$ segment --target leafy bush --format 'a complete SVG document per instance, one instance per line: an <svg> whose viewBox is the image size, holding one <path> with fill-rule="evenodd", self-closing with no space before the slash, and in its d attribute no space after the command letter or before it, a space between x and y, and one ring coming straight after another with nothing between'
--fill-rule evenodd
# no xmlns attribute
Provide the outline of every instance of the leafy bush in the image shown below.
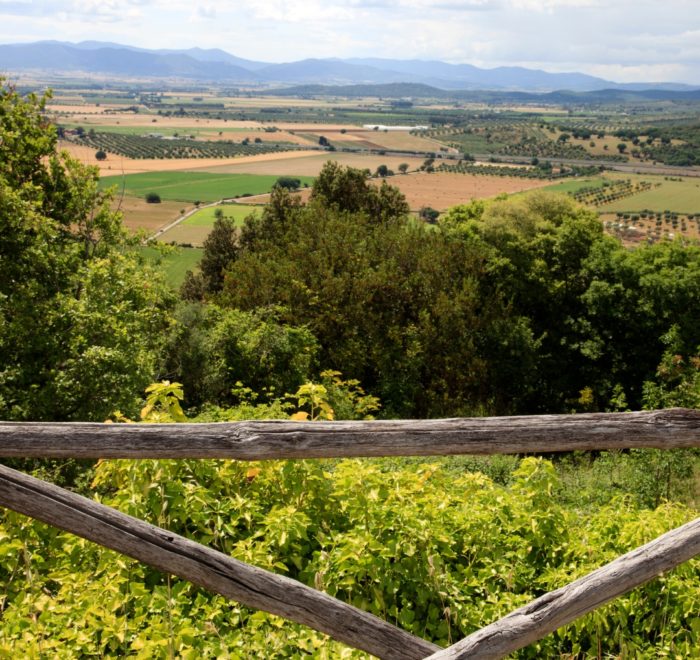
<svg viewBox="0 0 700 660"><path fill-rule="evenodd" d="M161 198L159 194L155 192L150 192L145 195L145 201L150 204L156 204L161 203Z"/></svg>
<svg viewBox="0 0 700 660"><path fill-rule="evenodd" d="M577 510L557 503L558 477L551 463L529 457L520 462L508 486L498 485L480 473L457 474L446 465L452 460L420 461L403 468L399 459L244 463L233 461L105 461L97 464L93 486L104 503L209 545L239 559L313 585L444 646L550 590L557 588L694 517L692 510L668 503L655 510L640 509L627 499L617 499L584 519ZM296 624L240 606L93 545L6 511L0 524L0 578L6 587L0 653L31 654L111 655L215 657L230 653L291 658L304 653L322 657L365 657ZM518 653L514 657L531 658L609 654L629 657L692 656L699 643L700 563L694 560Z"/></svg>

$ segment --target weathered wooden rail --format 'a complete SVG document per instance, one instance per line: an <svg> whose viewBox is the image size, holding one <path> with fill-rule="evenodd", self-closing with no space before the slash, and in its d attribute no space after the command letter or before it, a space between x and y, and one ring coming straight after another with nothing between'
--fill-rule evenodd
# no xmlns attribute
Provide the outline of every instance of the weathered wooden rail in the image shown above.
<svg viewBox="0 0 700 660"><path fill-rule="evenodd" d="M90 423L0 423L0 457L80 458L224 458L250 460L349 457L366 457L533 453L639 448L683 448L700 446L700 411L677 409L626 413L497 417L432 420L345 421L328 422L256 421L198 424L139 424L118 425Z"/></svg>
<svg viewBox="0 0 700 660"><path fill-rule="evenodd" d="M531 643L700 553L700 518L670 532L566 586L544 595L444 650L378 618L295 581L249 565L177 535L60 488L0 465L0 504L90 540L247 605L277 614L317 629L342 642L382 658L484 659L501 657ZM281 421L162 425L0 423L0 457L91 458L232 458L243 460L295 458L525 453L649 447L662 448L700 447L700 410L673 409L649 412L436 420L308 423Z"/></svg>

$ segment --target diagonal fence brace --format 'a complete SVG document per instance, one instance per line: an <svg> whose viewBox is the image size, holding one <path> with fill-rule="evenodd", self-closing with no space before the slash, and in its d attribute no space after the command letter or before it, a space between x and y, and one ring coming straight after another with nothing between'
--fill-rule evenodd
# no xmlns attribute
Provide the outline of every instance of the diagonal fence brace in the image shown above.
<svg viewBox="0 0 700 660"><path fill-rule="evenodd" d="M377 617L291 579L247 564L173 533L61 488L25 474L0 465L0 505L72 533L145 563L161 571L172 574L248 606L275 614L318 630L348 645L387 660L417 660L435 652L439 647L399 629Z"/></svg>

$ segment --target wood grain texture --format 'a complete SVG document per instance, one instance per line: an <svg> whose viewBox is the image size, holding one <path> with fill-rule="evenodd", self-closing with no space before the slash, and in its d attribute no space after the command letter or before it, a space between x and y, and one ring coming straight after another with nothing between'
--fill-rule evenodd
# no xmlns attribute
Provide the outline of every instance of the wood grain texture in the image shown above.
<svg viewBox="0 0 700 660"><path fill-rule="evenodd" d="M471 454L531 453L652 447L661 448L700 447L700 410L677 409L642 412L472 418L462 419L312 422L274 421L250 421L230 423L184 424L0 423L0 457L87 458L229 458L243 460L339 457L417 456Z"/></svg>
<svg viewBox="0 0 700 660"><path fill-rule="evenodd" d="M0 505L55 526L141 561L162 571L173 574L250 607L261 609L311 627L353 647L363 650L380 658L401 660L422 658L440 648L399 629L378 618L295 581L246 564L173 533L124 514L116 510L4 466L0 466Z"/></svg>
<svg viewBox="0 0 700 660"><path fill-rule="evenodd" d="M430 660L485 660L501 658L544 637L559 628L688 560L700 554L700 517L621 557L580 579L558 590L548 593L467 637L454 645L430 656Z"/></svg>

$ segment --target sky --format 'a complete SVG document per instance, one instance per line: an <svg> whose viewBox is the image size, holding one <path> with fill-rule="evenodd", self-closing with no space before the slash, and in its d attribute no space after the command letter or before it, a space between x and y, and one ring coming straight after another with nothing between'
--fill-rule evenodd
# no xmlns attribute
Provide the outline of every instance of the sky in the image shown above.
<svg viewBox="0 0 700 660"><path fill-rule="evenodd" d="M578 71L618 82L683 82L700 85L700 0L295 0L250 0L243 2L207 0L0 0L0 43L6 44L51 39L75 42L85 40L109 41L147 48L220 48L242 58L273 62L285 62L314 57L379 57L401 59L435 59L455 63L468 63L487 68L512 65L557 72Z"/></svg>

